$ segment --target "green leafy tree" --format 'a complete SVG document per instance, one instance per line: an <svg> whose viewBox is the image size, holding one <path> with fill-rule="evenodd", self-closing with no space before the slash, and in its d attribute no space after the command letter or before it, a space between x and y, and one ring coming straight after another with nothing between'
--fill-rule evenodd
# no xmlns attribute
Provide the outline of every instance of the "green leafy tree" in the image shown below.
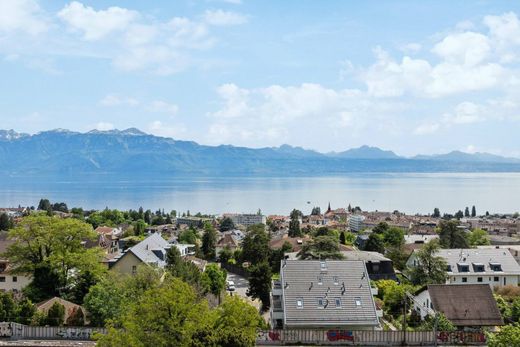
<svg viewBox="0 0 520 347"><path fill-rule="evenodd" d="M247 295L253 298L258 299L262 302L262 309L267 310L270 306L271 277L272 277L271 268L267 262L263 262L250 267L249 287L247 291Z"/></svg>
<svg viewBox="0 0 520 347"><path fill-rule="evenodd" d="M502 296L498 294L494 294L494 297L502 317L505 322L511 321L512 313L511 307L506 299Z"/></svg>
<svg viewBox="0 0 520 347"><path fill-rule="evenodd" d="M380 253L384 253L385 250L384 243L383 235L378 233L372 232L369 236L364 248L365 251L371 251Z"/></svg>
<svg viewBox="0 0 520 347"><path fill-rule="evenodd" d="M293 209L290 215L289 229L288 232L289 237L297 237L302 235L302 231L301 229L299 220L301 216L301 212L299 210Z"/></svg>
<svg viewBox="0 0 520 347"><path fill-rule="evenodd" d="M224 249L223 248L219 254L219 262L225 264L229 262L229 260L233 258L233 253L228 245Z"/></svg>
<svg viewBox="0 0 520 347"><path fill-rule="evenodd" d="M15 319L16 304L13 298L12 293L2 292L0 292L0 321L5 322L11 321Z"/></svg>
<svg viewBox="0 0 520 347"><path fill-rule="evenodd" d="M205 287L208 288L209 292L216 296L220 298L221 293L223 292L226 286L226 282L227 274L225 270L220 269L217 264L208 264L202 276L202 280L204 284L205 282Z"/></svg>
<svg viewBox="0 0 520 347"><path fill-rule="evenodd" d="M469 248L468 242L464 234L464 231L458 228L460 222L451 220L449 221L441 221L439 224L439 232L440 244L442 248Z"/></svg>
<svg viewBox="0 0 520 347"><path fill-rule="evenodd" d="M179 235L178 239L180 243L189 244L197 244L198 238L198 236L194 229L187 229L182 231Z"/></svg>
<svg viewBox="0 0 520 347"><path fill-rule="evenodd" d="M76 281L86 272L90 272L96 276L100 276L105 270L100 261L102 256L101 250L97 247L88 249L82 244L86 240L95 240L96 236L91 226L77 219L63 219L41 215L27 216L19 223L17 227L9 231L9 238L14 242L8 248L4 255L9 261L13 268L13 273L28 273L32 275L32 285L28 289L28 293L33 293L36 297L29 297L35 301L55 296L57 292L65 294L76 285Z"/></svg>
<svg viewBox="0 0 520 347"><path fill-rule="evenodd" d="M385 232L389 229L389 225L385 222L381 222L372 229L372 233L378 234L380 235L384 235Z"/></svg>
<svg viewBox="0 0 520 347"><path fill-rule="evenodd" d="M446 270L447 268L447 264L443 258L435 255L439 250L440 248L437 240L432 240L424 245L424 247L417 252L416 259L418 263L417 266L413 267L410 272L412 283L416 285L435 284L441 284L445 283L447 276Z"/></svg>
<svg viewBox="0 0 520 347"><path fill-rule="evenodd" d="M473 205L471 213L471 217L476 217L476 209L475 205Z"/></svg>
<svg viewBox="0 0 520 347"><path fill-rule="evenodd" d="M487 337L487 346L492 347L507 347L520 346L520 326L519 322L514 324L501 327L500 331L495 333L489 332L486 333Z"/></svg>
<svg viewBox="0 0 520 347"><path fill-rule="evenodd" d="M216 258L216 252L217 234L214 228L209 222L204 225L204 231L202 239L202 245L201 249L206 259L211 260Z"/></svg>
<svg viewBox="0 0 520 347"><path fill-rule="evenodd" d="M249 228L249 231L242 241L242 245L241 260L245 262L249 262L254 265L268 261L270 253L269 244L269 237L267 233L266 234L265 229L262 224L261 227L257 227Z"/></svg>
<svg viewBox="0 0 520 347"><path fill-rule="evenodd" d="M434 213L433 211L432 217L436 218L440 218L441 215L440 212L439 208L434 208Z"/></svg>
<svg viewBox="0 0 520 347"><path fill-rule="evenodd" d="M65 313L65 309L64 305L63 305L58 302L54 302L52 306L48 309L46 320L46 324L50 326L62 326L64 322Z"/></svg>
<svg viewBox="0 0 520 347"><path fill-rule="evenodd" d="M375 282L378 289L378 296L382 299L384 303L384 307L385 311L393 315L399 314L402 310L404 300L407 300L406 292L412 289L410 285L400 284L392 280L380 280Z"/></svg>
<svg viewBox="0 0 520 347"><path fill-rule="evenodd" d="M435 320L437 320L437 326L436 324L437 331L448 332L455 331L456 329L455 325L442 313L438 313L436 318L432 316L427 316L425 320L419 329L425 331L433 331L435 327Z"/></svg>
<svg viewBox="0 0 520 347"><path fill-rule="evenodd" d="M470 212L469 207L466 207L464 213L464 217L470 217Z"/></svg>
<svg viewBox="0 0 520 347"><path fill-rule="evenodd" d="M311 213L311 215L321 215L321 208L319 207L313 207Z"/></svg>
<svg viewBox="0 0 520 347"><path fill-rule="evenodd" d="M220 231L223 232L231 230L233 230L235 227L234 223L232 219L228 217L224 217L226 218L223 218L220 224Z"/></svg>
<svg viewBox="0 0 520 347"><path fill-rule="evenodd" d="M290 252L291 252L293 248L291 244L287 241L285 241L281 248L275 250L271 250L269 260L270 265L273 273L279 273L280 269L280 265L285 256L285 253Z"/></svg>
<svg viewBox="0 0 520 347"><path fill-rule="evenodd" d="M75 307L69 315L68 319L67 317L66 325L71 326L77 326L79 327L84 325L85 323L85 316L82 309L77 307Z"/></svg>
<svg viewBox="0 0 520 347"><path fill-rule="evenodd" d="M16 321L17 322L21 324L29 325L30 324L32 319L36 312L36 307L29 299L25 298L17 302L15 313Z"/></svg>
<svg viewBox="0 0 520 347"><path fill-rule="evenodd" d="M5 213L1 213L0 216L0 231L6 231L12 228L13 227L13 223L10 217Z"/></svg>
<svg viewBox="0 0 520 347"><path fill-rule="evenodd" d="M134 235L136 236L140 236L145 234L146 226L147 226L144 220L143 219L139 219L133 223L134 231Z"/></svg>
<svg viewBox="0 0 520 347"><path fill-rule="evenodd" d="M520 322L520 297L516 297L511 304L511 320L514 322Z"/></svg>
<svg viewBox="0 0 520 347"><path fill-rule="evenodd" d="M474 230L467 234L467 240L470 246L475 247L475 246L484 245L490 245L490 238L487 232L481 229L474 229Z"/></svg>
<svg viewBox="0 0 520 347"><path fill-rule="evenodd" d="M298 257L303 260L308 259L342 259L343 255L340 253L339 242L336 238L328 236L318 236L304 244L298 254Z"/></svg>
<svg viewBox="0 0 520 347"><path fill-rule="evenodd" d="M400 247L405 244L404 234L404 230L400 228L396 227L390 227L384 232L383 236L383 240L386 245L390 247Z"/></svg>

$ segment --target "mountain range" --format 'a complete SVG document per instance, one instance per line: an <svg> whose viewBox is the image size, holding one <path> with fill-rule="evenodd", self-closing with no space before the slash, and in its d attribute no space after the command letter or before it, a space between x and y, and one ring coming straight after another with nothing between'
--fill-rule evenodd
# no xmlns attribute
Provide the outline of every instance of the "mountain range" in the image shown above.
<svg viewBox="0 0 520 347"><path fill-rule="evenodd" d="M134 128L123 130L93 131L82 133L61 129L42 132L32 135L9 130L0 130L0 175L15 177L38 176L58 176L113 175L124 177L136 177L147 178L177 175L265 175L270 176L305 175L331 175L358 172L520 172L520 159L503 157L486 153L466 153L458 151L437 155L420 155L410 158L399 156L393 152L375 147L364 146L340 152L323 153L289 145L261 148L250 148L227 145L213 146L201 145L191 141L182 141L151 135Z"/></svg>

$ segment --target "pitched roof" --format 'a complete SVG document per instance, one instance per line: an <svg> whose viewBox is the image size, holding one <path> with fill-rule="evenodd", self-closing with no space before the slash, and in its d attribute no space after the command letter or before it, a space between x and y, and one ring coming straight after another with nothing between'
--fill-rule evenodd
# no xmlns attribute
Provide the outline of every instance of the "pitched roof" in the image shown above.
<svg viewBox="0 0 520 347"><path fill-rule="evenodd" d="M503 321L490 287L488 284L447 284L443 285L428 285L428 290L432 303L434 309L443 313L455 326L491 326L502 325Z"/></svg>
<svg viewBox="0 0 520 347"><path fill-rule="evenodd" d="M131 253L144 263L149 264L154 264L162 268L166 265L166 251L171 245L167 241L163 239L161 235L157 233L153 233L145 239L132 247L122 254L108 261L112 264L112 267L116 263L127 254Z"/></svg>
<svg viewBox="0 0 520 347"><path fill-rule="evenodd" d="M281 282L283 293L283 301L285 316L285 324L291 326L375 326L379 325L374 302L366 269L363 261L319 261L287 260L281 270ZM324 307L318 306L318 297L323 299ZM302 308L297 306L297 300L302 300ZM337 298L339 302L339 308L336 304Z"/></svg>
<svg viewBox="0 0 520 347"><path fill-rule="evenodd" d="M516 274L520 274L520 266L509 251L504 249L495 249L442 249L438 251L437 255L445 259L447 264L451 266L451 272L455 274L464 273L469 274L490 275L498 272L503 273ZM502 271L493 271L491 264L496 263L500 265ZM474 271L477 270L474 264L480 264L484 266L484 271ZM461 271L460 264L468 264L468 271Z"/></svg>
<svg viewBox="0 0 520 347"><path fill-rule="evenodd" d="M220 247L224 247L228 246L232 248L234 248L238 247L238 243L235 239L231 234L224 234L224 236L217 242L217 246Z"/></svg>

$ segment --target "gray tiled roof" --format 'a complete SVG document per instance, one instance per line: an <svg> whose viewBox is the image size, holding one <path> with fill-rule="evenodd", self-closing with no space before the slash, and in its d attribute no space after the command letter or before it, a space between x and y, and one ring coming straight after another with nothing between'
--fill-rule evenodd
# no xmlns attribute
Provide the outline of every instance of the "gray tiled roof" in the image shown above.
<svg viewBox="0 0 520 347"><path fill-rule="evenodd" d="M320 261L287 260L281 270L281 281L283 293L283 301L285 316L285 326L300 326L317 327L324 326L331 327L354 326L378 326L379 324L364 261L337 261L329 260L325 261L326 269L322 271ZM318 298L323 298L329 304L321 308L318 304ZM298 299L303 299L303 307L297 308ZM336 307L336 299L340 300L340 307ZM356 298L360 299L361 305L356 305ZM322 279L322 285L318 284L320 275ZM338 281L333 281L336 276Z"/></svg>
<svg viewBox="0 0 520 347"><path fill-rule="evenodd" d="M502 271L503 273L516 274L520 274L520 266L508 250L504 249L495 249L442 249L438 251L437 255L445 259L447 263L451 266L451 272L455 274L461 273L470 274L493 274L497 272L491 269L490 263L497 263L501 265ZM469 265L469 272L460 272L457 263L464 263ZM475 271L473 263L479 263L484 265L484 272Z"/></svg>
<svg viewBox="0 0 520 347"><path fill-rule="evenodd" d="M129 249L127 252L131 252L138 258L145 263L150 264L156 264L160 267L164 267L165 263L165 255L166 249L170 247L167 241L163 239L159 233L154 233L145 239ZM157 256L161 251L163 255L163 259Z"/></svg>

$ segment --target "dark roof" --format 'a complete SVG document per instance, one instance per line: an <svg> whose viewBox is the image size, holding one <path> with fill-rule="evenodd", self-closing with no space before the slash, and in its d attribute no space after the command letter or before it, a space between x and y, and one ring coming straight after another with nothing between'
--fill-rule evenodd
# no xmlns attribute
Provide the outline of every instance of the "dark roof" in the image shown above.
<svg viewBox="0 0 520 347"><path fill-rule="evenodd" d="M428 285L428 290L433 306L434 310L441 312L456 326L491 326L502 325L503 321L495 300L492 293L491 287L487 284L447 284L443 285Z"/></svg>
<svg viewBox="0 0 520 347"><path fill-rule="evenodd" d="M322 261L298 260L287 260L281 269L281 282L283 293L283 301L285 316L284 324L288 326L313 327L369 326L374 327L379 325L369 280L363 261L335 261L331 260L323 261L325 268L322 270ZM317 298L322 298L325 303L324 307L319 307ZM297 308L298 299L303 299L303 307ZM336 299L340 300L340 307L336 307ZM356 299L360 301L360 305L356 305ZM321 285L317 278L321 278Z"/></svg>

